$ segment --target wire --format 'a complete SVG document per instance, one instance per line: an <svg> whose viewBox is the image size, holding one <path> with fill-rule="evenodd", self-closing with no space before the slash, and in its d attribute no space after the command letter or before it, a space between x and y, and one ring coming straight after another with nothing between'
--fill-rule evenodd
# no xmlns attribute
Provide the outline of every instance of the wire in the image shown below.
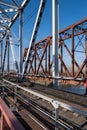
<svg viewBox="0 0 87 130"><path fill-rule="evenodd" d="M35 16L38 9L37 7L36 9L35 9L30 13L32 14L30 14L26 17L24 23L23 21L23 25L24 25L30 21L32 17L34 17Z"/></svg>

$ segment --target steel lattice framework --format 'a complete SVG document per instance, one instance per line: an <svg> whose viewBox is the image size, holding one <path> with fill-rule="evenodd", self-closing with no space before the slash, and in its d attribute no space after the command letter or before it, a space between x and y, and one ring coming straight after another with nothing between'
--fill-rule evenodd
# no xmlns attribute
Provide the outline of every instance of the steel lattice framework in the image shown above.
<svg viewBox="0 0 87 130"><path fill-rule="evenodd" d="M0 53L1 57L1 68L2 72L4 72L4 68L6 56L6 54L8 59L7 62L7 69L8 73L10 71L9 64L9 54L9 45L11 48L12 54L16 69L16 73L22 76L23 77L27 73L32 75L47 76L52 76L52 75L55 70L55 74L57 70L56 55L60 61L58 61L59 67L59 73L60 77L66 77L75 79L80 78L86 78L87 72L87 18L84 19L64 29L59 32L58 49L58 57L57 55L56 50L57 47L54 48L55 53L54 60L53 62L53 56L52 52L53 48L53 42L57 37L57 36L54 38L50 36L36 43L35 42L40 24L45 7L46 1L47 0L40 0L40 4L38 9L36 18L29 45L29 47L25 49L24 54L23 56L22 53L22 27L22 17L23 11L26 6L29 2L31 0L24 0L19 3L17 0L11 0L8 2L7 0L4 0L0 1L0 43L2 43L4 38L6 38L6 41L4 49L4 56L2 56L2 44L0 44L1 45L1 49ZM20 28L19 30L20 34L18 42L19 46L19 55L20 53L19 60L19 65L16 59L14 48L14 44L11 33L11 28L12 26L15 22L18 17L20 18ZM55 3L53 3L56 8L53 12L55 12L53 16L57 16L56 12L57 12L57 8L56 4L57 0L55 0ZM54 23L53 25L55 30L55 25L56 24L57 26L57 19L55 19L55 24ZM79 61L80 58L84 53L84 55L80 62ZM53 66L55 66L56 64L56 69L52 70ZM78 51L79 55L77 56L76 54ZM79 48L82 46L83 50ZM67 61L66 55L67 54L68 59Z"/></svg>
<svg viewBox="0 0 87 130"><path fill-rule="evenodd" d="M64 29L59 32L59 53L58 55L60 67L60 73L59 73L62 78L63 78L63 76L75 79L80 78L86 78L87 70L87 18L84 19ZM52 49L52 36L50 36L40 41L35 44L33 49L32 50L32 54L31 59L29 59L28 73L34 75L43 75L48 76L48 77L52 75L52 59L51 55ZM81 48L79 46L78 51L80 53L84 53L84 59L82 59L80 65L78 62L78 58L76 59L75 55L77 51L77 47L80 45L82 48L83 46L83 51L79 49ZM66 59L64 61L65 55L65 51L66 49L67 57L70 57L70 69L67 64ZM27 48L25 48L24 55L23 59L26 59L25 58L27 52ZM67 42L68 40L68 44Z"/></svg>
<svg viewBox="0 0 87 130"><path fill-rule="evenodd" d="M9 54L9 46L11 46L12 56L13 54L13 59L15 63L16 71L19 76L22 75L22 78L26 72L28 65L28 61L31 57L32 49L35 42L39 27L41 21L45 6L46 0L40 0L40 4L37 12L37 15L34 26L32 33L31 39L29 45L28 52L26 58L26 60L24 64L24 68L23 66L22 59L22 46L23 48L22 42L23 42L22 38L22 34L23 30L22 31L23 26L21 25L23 25L23 21L22 16L25 6L29 3L30 0L24 0L20 2L19 2L16 0L10 0L9 2L6 0L5 1L1 1L0 4L0 26L1 24L0 29L0 40L1 44L5 36L6 40L6 43L4 49L5 47L4 52L4 56L2 56L2 43L1 46L1 69L3 73L4 71L4 69L6 58L7 55L7 68L8 74L10 69L9 66L9 61L10 63L9 59L10 55ZM20 32L18 40L19 50L19 65L16 59L14 48L14 43L12 38L11 29L12 26L15 22L18 17L20 18L19 29L19 34Z"/></svg>
<svg viewBox="0 0 87 130"><path fill-rule="evenodd" d="M2 44L0 44L1 46L1 52L0 50L1 54L0 53L1 57L1 66L2 72L4 72L4 68L5 64L6 55L9 55L7 56L8 58L7 69L9 73L9 61L10 63L9 59L10 55L9 54L9 48L10 50L9 46L11 46L11 50L12 52L13 58L16 68L17 73L20 73L18 74L22 73L22 17L23 11L26 6L29 2L31 0L25 0L18 2L20 1L14 0L1 0L0 3L0 43L2 43L4 38L6 38L6 42L4 52L4 56L2 56L3 54L2 49L3 51L2 46ZM14 47L14 43L12 39L12 35L11 37L12 33L11 28L12 26L15 22L18 17L20 18L20 28L19 33L20 31L20 37L18 38L18 42L20 51L20 55L19 59L20 59L19 63L20 63L18 67L18 65L15 54Z"/></svg>

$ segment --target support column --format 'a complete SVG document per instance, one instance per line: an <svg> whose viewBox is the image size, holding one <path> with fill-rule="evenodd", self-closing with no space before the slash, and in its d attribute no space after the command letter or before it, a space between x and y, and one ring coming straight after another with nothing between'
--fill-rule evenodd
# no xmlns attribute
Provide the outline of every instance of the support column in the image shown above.
<svg viewBox="0 0 87 130"><path fill-rule="evenodd" d="M87 32L85 33L86 41L85 45L86 55L86 61L87 59ZM87 94L87 79L86 81L86 96ZM86 72L85 73L87 77L87 62L86 64Z"/></svg>
<svg viewBox="0 0 87 130"><path fill-rule="evenodd" d="M13 40L12 39L11 33L9 33L9 43L11 48L13 59L15 64L16 70L17 75L19 72L18 62L17 62L15 53Z"/></svg>
<svg viewBox="0 0 87 130"><path fill-rule="evenodd" d="M74 28L72 28L72 77L74 77Z"/></svg>
<svg viewBox="0 0 87 130"><path fill-rule="evenodd" d="M48 74L50 77L50 42L49 40L48 47Z"/></svg>
<svg viewBox="0 0 87 130"><path fill-rule="evenodd" d="M53 33L52 31L53 35L52 33L53 37L53 77L58 76L58 0L52 0L52 27ZM55 78L53 81L53 84L56 89L58 85L58 82Z"/></svg>
<svg viewBox="0 0 87 130"><path fill-rule="evenodd" d="M47 75L47 48L46 46L45 58L45 71Z"/></svg>
<svg viewBox="0 0 87 130"><path fill-rule="evenodd" d="M85 45L86 57L86 61L87 59L87 32L85 33L86 41ZM87 62L86 64L86 75L87 73Z"/></svg>
<svg viewBox="0 0 87 130"><path fill-rule="evenodd" d="M7 55L7 71L9 74L9 66L10 60L9 49L10 51L9 46L9 39L7 35L7 50L8 48Z"/></svg>
<svg viewBox="0 0 87 130"><path fill-rule="evenodd" d="M7 41L6 39L6 43L5 47L3 60L2 69L2 74L4 71L5 61L6 57L7 47Z"/></svg>
<svg viewBox="0 0 87 130"><path fill-rule="evenodd" d="M22 73L22 11L20 11L20 17L19 15L20 19L20 23L19 34L20 39L19 52L19 77Z"/></svg>
<svg viewBox="0 0 87 130"><path fill-rule="evenodd" d="M63 45L61 45L61 58L63 62ZM61 61L61 76L63 73L63 65Z"/></svg>
<svg viewBox="0 0 87 130"><path fill-rule="evenodd" d="M36 76L36 45L34 45L35 53L34 58L35 56L34 62L35 74Z"/></svg>

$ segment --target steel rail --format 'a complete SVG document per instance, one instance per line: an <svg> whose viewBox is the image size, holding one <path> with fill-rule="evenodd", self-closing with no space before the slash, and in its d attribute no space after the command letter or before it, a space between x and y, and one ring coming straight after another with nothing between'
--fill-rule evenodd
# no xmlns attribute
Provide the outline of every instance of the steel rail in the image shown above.
<svg viewBox="0 0 87 130"><path fill-rule="evenodd" d="M51 103L55 109L59 108L59 106L60 106L67 109L68 110L73 111L82 115L85 117L87 117L87 112L81 110L66 104L59 101L53 99L49 97L43 95L39 93L33 91L24 87L22 87L5 79L3 79L3 81L9 84L13 85L13 86L25 91L30 93L33 94L33 95L45 100Z"/></svg>
<svg viewBox="0 0 87 130"><path fill-rule="evenodd" d="M59 116L58 120L56 120L57 123L68 130L70 130L74 128L70 128L72 127L75 126L76 128L79 128L79 130L85 130L86 129L80 128L80 126L69 120L66 121L66 118L65 121L64 120L62 120L62 118L64 119L64 117ZM30 103L31 106L35 109L36 109L41 112L42 114L46 115L48 117L54 121L55 121L55 118L53 113L53 116L46 112L47 111L40 107L40 106L38 106L38 104L36 104L37 105L37 107L34 104ZM35 102L32 99L28 98L28 96L25 95L23 95L23 93L21 93L22 95L21 95L22 97L25 96L25 99L24 99L26 101L26 103L28 103L29 104L29 99L30 101ZM20 100L20 99L19 99ZM28 101L28 102L27 101ZM62 122L63 121L63 122Z"/></svg>
<svg viewBox="0 0 87 130"><path fill-rule="evenodd" d="M24 102L24 104L32 106L34 109L40 112L54 121L56 121L59 125L68 130L73 130L70 128L72 127L67 124L68 125L63 124L66 122L61 122L61 120L55 120L55 118L56 117L52 116L46 112L47 111L43 109L39 106L32 100L26 97L24 99L24 95L22 95L24 94L20 95L16 93L12 90L11 89L13 88L8 89L10 88L4 87L13 93L16 95L14 96L17 96L19 101ZM7 95L6 94L6 96L7 96Z"/></svg>

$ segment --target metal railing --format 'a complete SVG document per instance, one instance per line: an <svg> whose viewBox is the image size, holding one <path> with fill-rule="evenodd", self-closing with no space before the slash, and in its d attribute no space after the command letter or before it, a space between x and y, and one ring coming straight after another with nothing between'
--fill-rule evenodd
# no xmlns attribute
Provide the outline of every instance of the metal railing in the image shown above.
<svg viewBox="0 0 87 130"><path fill-rule="evenodd" d="M0 99L0 130L26 130L24 128L18 120L11 111L1 98Z"/></svg>
<svg viewBox="0 0 87 130"><path fill-rule="evenodd" d="M55 120L56 123L59 123L58 120L59 115L58 114L59 107L61 107L73 112L75 112L85 117L87 117L87 112L76 108L65 103L61 102L49 97L34 91L26 88L24 87L19 86L21 85L16 84L5 79L3 79L3 81L17 88L29 93L37 97L39 97L39 98L51 103L55 110L54 114L55 112L55 117L54 118L50 117L51 118L54 120ZM55 126L55 130L56 128L58 126ZM15 94L17 92L16 90ZM66 129L68 129L67 127Z"/></svg>

